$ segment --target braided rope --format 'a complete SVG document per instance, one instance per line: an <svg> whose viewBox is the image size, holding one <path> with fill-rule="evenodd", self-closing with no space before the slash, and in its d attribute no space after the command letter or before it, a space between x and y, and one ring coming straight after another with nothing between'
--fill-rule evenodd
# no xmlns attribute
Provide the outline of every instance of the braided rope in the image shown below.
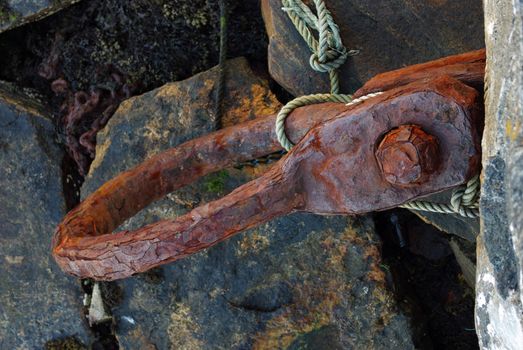
<svg viewBox="0 0 523 350"><path fill-rule="evenodd" d="M285 132L285 121L288 115L296 108L312 104L330 102L346 103L347 106L358 104L373 97L380 95L383 92L376 92L354 99L353 100L351 95L339 94L314 94L301 96L292 100L282 107L277 116L276 121L276 134L278 140L284 149L288 151L293 147L293 143L290 141Z"/></svg>
<svg viewBox="0 0 523 350"><path fill-rule="evenodd" d="M453 193L449 204L423 201L412 201L399 206L399 207L417 211L424 211L448 214L458 214L465 217L474 218L479 217L478 201L480 185L479 175L477 175L467 182L466 186L458 187Z"/></svg>
<svg viewBox="0 0 523 350"><path fill-rule="evenodd" d="M300 0L282 0L283 9L312 52L309 62L312 68L318 72L329 73L331 88L331 94L316 94L301 96L287 103L279 112L276 121L276 132L278 140L284 149L289 151L293 145L286 135L284 128L285 120L289 113L296 108L307 105L326 102L355 103L363 101L365 96L354 101L351 95L339 94L339 80L337 70L345 61L348 55L358 54L357 50L347 51L342 42L338 27L323 0L314 0L317 16ZM319 37L317 41L310 30L316 30Z"/></svg>
<svg viewBox="0 0 523 350"><path fill-rule="evenodd" d="M355 99L354 99L345 105L348 106L358 104L369 99L380 95L384 93L380 91L377 92L373 92Z"/></svg>
<svg viewBox="0 0 523 350"><path fill-rule="evenodd" d="M337 69L344 63L349 55L355 55L360 51L356 50L347 51L343 44L337 24L334 21L330 12L325 5L324 0L313 0L316 8L316 15L300 0L282 0L282 10L286 12L291 21L307 44L312 52L309 62L312 68L318 72L329 73L332 94L339 94L339 81ZM318 41L310 31L315 29L318 33Z"/></svg>
<svg viewBox="0 0 523 350"><path fill-rule="evenodd" d="M312 104L328 102L334 102L345 103L350 102L352 98L350 95L336 94L314 94L310 95L306 95L295 98L282 107L277 116L275 126L277 138L284 149L288 151L293 147L293 143L290 141L285 132L285 120L290 113L296 108Z"/></svg>

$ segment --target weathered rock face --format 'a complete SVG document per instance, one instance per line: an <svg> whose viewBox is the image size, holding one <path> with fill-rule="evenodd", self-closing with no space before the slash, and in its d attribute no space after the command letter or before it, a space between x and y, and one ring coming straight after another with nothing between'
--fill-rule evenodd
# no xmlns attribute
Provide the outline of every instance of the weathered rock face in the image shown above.
<svg viewBox="0 0 523 350"><path fill-rule="evenodd" d="M84 176L93 157L95 135L113 113L121 99L147 91L171 81L178 81L218 64L220 12L218 1L198 0L193 1L179 0L91 0L80 2L40 21L0 34L0 52L10 53L0 56L0 79L16 83L21 86L33 88L49 98L58 125L63 132L64 143L68 152L77 163L80 175ZM230 15L227 21L227 50L230 56L248 56L250 60L265 64L267 42L258 0L246 0L241 2L227 1L227 8Z"/></svg>
<svg viewBox="0 0 523 350"><path fill-rule="evenodd" d="M222 103L224 112L219 121L215 115L215 89L218 78L217 69L212 69L181 82L167 84L160 88L122 102L119 108L104 130L97 135L97 155L91 166L90 171L82 188L82 197L93 191L103 183L120 172L140 163L144 158L214 130L218 122L225 127L260 116L276 113L281 105L270 91L266 82L254 76L246 60L241 57L227 62L226 94Z"/></svg>
<svg viewBox="0 0 523 350"><path fill-rule="evenodd" d="M359 54L349 58L340 70L341 92L351 93L370 78L378 73L425 61L484 47L483 35L482 4L480 0L453 1L428 1L396 0L384 2L363 0L326 0L325 3L339 27L345 48L361 50ZM329 91L328 75L315 72L309 65L310 50L296 30L286 14L282 10L281 0L262 0L262 9L270 41L269 48L269 69L272 76L276 81L295 96Z"/></svg>
<svg viewBox="0 0 523 350"><path fill-rule="evenodd" d="M520 349L523 343L523 207L523 80L521 72L523 71L523 10L520 2L485 0L485 27L487 50L487 82L485 128L483 140L483 167L482 196L480 206L482 221L482 228L477 250L476 303L476 326L482 349Z"/></svg>
<svg viewBox="0 0 523 350"><path fill-rule="evenodd" d="M66 80L73 91L86 90L99 86L111 87L115 84L102 73L109 69L124 74L128 83L135 83L139 92L147 91L169 82L187 78L217 64L219 55L219 10L218 1L200 0L91 0L80 2L36 23L4 33L0 38L0 52L8 49L9 55L0 55L0 76L24 86L31 85L45 93L49 91L48 83L43 90L40 74L51 80L60 77ZM267 42L258 0L228 1L229 19L227 23L229 57L245 56L265 63Z"/></svg>
<svg viewBox="0 0 523 350"><path fill-rule="evenodd" d="M40 19L53 13L74 3L80 0L31 0L27 1L11 0L5 0L0 3L0 32L13 28L20 25Z"/></svg>
<svg viewBox="0 0 523 350"><path fill-rule="evenodd" d="M281 218L238 235L205 251L141 275L116 282L107 298L120 300L112 309L116 324L116 333L121 346L126 349L167 348L201 349L222 348L232 349L249 348L263 349L316 347L317 343L329 348L413 348L413 339L406 317L397 311L394 299L385 286L384 275L379 266L378 238L370 218L324 217L308 214L297 214ZM124 102L99 136L97 156L82 190L83 197L118 173L138 163L150 155L212 130L214 123L212 98L217 71L213 69L181 82L173 83ZM251 178L251 173L244 170L228 169L199 180L194 184L151 205L123 225L122 229L133 229L164 218L172 218L200 204L217 198ZM252 116L276 112L280 106L263 81L254 77L244 59L229 62L229 76L225 102L225 125L236 122L246 115Z"/></svg>
<svg viewBox="0 0 523 350"><path fill-rule="evenodd" d="M54 127L36 103L13 92L2 83L0 87L0 274L0 349L43 348L46 342L65 337L74 337L85 344L89 344L89 331L83 318L81 306L81 289L77 280L64 275L52 259L49 248L53 231L66 211L62 189L61 170L60 166L63 154L54 141Z"/></svg>

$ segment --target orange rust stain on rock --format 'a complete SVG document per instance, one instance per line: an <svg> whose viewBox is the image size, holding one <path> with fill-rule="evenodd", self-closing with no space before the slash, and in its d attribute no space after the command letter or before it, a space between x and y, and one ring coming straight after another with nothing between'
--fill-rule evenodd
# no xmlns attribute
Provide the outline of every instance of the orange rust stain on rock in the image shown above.
<svg viewBox="0 0 523 350"><path fill-rule="evenodd" d="M264 116L277 113L281 107L281 104L271 92L265 84L254 84L250 86L250 91L247 95L242 93L243 97L233 103L232 107L227 109L221 120L223 127L232 126L253 119L258 116Z"/></svg>

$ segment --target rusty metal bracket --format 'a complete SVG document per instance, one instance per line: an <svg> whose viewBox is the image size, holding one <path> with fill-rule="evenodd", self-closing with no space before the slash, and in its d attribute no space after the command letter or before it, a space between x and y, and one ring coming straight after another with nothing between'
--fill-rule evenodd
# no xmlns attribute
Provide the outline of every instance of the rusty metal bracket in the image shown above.
<svg viewBox="0 0 523 350"><path fill-rule="evenodd" d="M395 207L417 198L461 185L478 172L480 164L478 124L482 116L482 96L477 90L452 77L459 71L458 77L467 82L466 76L482 74L479 67L466 74L457 69L450 69L451 74L438 76L435 71L445 74L445 68L459 64L463 68L469 56L462 55L462 59L448 65L438 65L426 77L416 72L416 79L402 76L402 81L380 95L354 106L328 103L298 108L286 120L286 131L296 146L279 162L261 177L242 186L223 198L203 205L176 219L160 221L137 230L112 233L121 223L152 202L210 172L280 150L274 129L275 115L222 130L184 144L157 155L106 183L65 216L56 231L53 242L53 256L63 270L78 277L111 280L123 278L184 257L216 244L239 232L293 211L305 211L323 214L358 214Z"/></svg>

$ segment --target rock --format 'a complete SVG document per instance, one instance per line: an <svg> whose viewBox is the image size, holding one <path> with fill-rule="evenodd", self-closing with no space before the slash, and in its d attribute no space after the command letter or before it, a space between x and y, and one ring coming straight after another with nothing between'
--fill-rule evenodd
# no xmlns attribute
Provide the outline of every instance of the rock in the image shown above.
<svg viewBox="0 0 523 350"><path fill-rule="evenodd" d="M89 91L91 87L110 87L115 85L101 73L108 69L115 70L125 77L129 84L135 83L139 93L151 90L168 82L181 80L217 65L219 56L219 1L199 0L190 1L184 0L91 0L83 1L41 21L11 31L0 36L0 52L5 49L10 55L0 55L0 74L4 79L26 85L30 83L44 91L39 73L50 79L63 78L74 92L81 90ZM265 65L267 41L259 6L259 0L227 1L230 14L227 24L228 36L228 57L247 56ZM45 84L45 93L49 92L49 84Z"/></svg>
<svg viewBox="0 0 523 350"><path fill-rule="evenodd" d="M468 255L465 250L470 247L463 247L465 243L453 238L449 243L457 262L460 266L462 273L464 279L471 289L475 289L476 266L474 262L475 258L475 249L472 254L469 248ZM472 257L469 255L474 255Z"/></svg>
<svg viewBox="0 0 523 350"><path fill-rule="evenodd" d="M431 1L393 0L386 3L362 0L327 0L325 3L339 27L344 45L349 50L355 49L360 50L359 54L349 58L340 70L340 88L342 93L352 93L366 81L378 73L445 56L469 51L484 47L482 2L478 0L456 1ZM281 0L262 0L262 10L269 39L269 68L271 76L288 91L296 96L329 91L328 75L314 72L309 65L310 50L282 9Z"/></svg>
<svg viewBox="0 0 523 350"><path fill-rule="evenodd" d="M383 249L384 265L390 273L396 297L410 312L413 324L422 335L417 347L421 349L442 349L475 348L478 342L474 327L474 293L465 283L463 270L451 250L446 236L432 226L421 221L411 213L398 209L376 214L376 227L378 227L384 243ZM474 259L468 254L475 251L475 244L454 237L467 257ZM402 248L400 236L403 236L405 243ZM398 220L393 219L397 215Z"/></svg>
<svg viewBox="0 0 523 350"><path fill-rule="evenodd" d="M217 69L212 69L184 81L167 84L160 88L144 94L136 98L129 99L121 103L119 108L107 125L97 136L96 158L93 162L82 189L83 196L93 191L103 183L120 172L140 163L144 158L214 130L217 122L214 112L215 108L214 93L217 80ZM220 119L221 124L225 127L260 116L276 113L281 105L270 91L267 82L255 77L244 57L228 61L226 68L228 72L223 103L224 114ZM123 157L130 150L136 155L135 159ZM218 191L214 186L210 185L211 190Z"/></svg>
<svg viewBox="0 0 523 350"><path fill-rule="evenodd" d="M1 83L0 88L0 173L0 287L0 349L43 348L47 342L66 337L89 345L90 336L82 311L80 282L63 274L50 256L51 234L67 210L62 188L61 165L63 153L54 140L55 134L54 127L43 108L27 97L15 92L13 88Z"/></svg>
<svg viewBox="0 0 523 350"><path fill-rule="evenodd" d="M64 143L68 152L78 164L79 172L83 178L94 155L93 139L99 129L113 113L121 99L151 90L168 82L184 79L198 72L208 69L218 63L219 47L220 9L217 1L197 0L188 2L184 0L91 0L81 2L43 20L0 34L0 52L8 52L8 55L0 55L0 77L19 85L37 89L41 94L49 97L53 110L60 111L55 117L60 129L64 131ZM230 14L227 24L227 47L228 57L247 56L265 71L267 40L260 11L259 0L227 1L227 7ZM86 101L85 108L79 108L77 101ZM74 170L70 175L77 178ZM58 96L50 98L53 93Z"/></svg>
<svg viewBox="0 0 523 350"><path fill-rule="evenodd" d="M226 348L231 349L254 348L264 349L313 347L318 344L329 344L333 347L408 348L414 348L409 324L406 317L398 311L393 296L385 286L385 277L379 266L379 241L370 218L325 217L308 214L294 214L264 224L238 235L207 250L141 275L115 282L115 289L122 295L121 302L111 309L116 323L116 335L123 349L179 348L192 349ZM97 157L82 189L84 197L119 172L137 163L152 154L212 130L214 124L212 99L217 69L212 69L187 80L169 84L151 92L124 102L99 136ZM164 218L172 218L196 206L219 197L251 178L251 173L236 169L227 169L201 179L194 184L154 203L124 224L120 229L133 229ZM226 120L237 122L241 117L276 112L280 107L264 81L255 77L244 59L231 60L225 102Z"/></svg>
<svg viewBox="0 0 523 350"><path fill-rule="evenodd" d="M523 15L521 2L485 0L485 27L487 51L487 60L485 110L485 129L482 142L483 154L483 166L480 210L482 218L481 233L478 241L476 287L476 325L481 347L485 349L520 349L523 342L523 209L523 146L523 79L521 75L523 68L523 32L522 21Z"/></svg>
<svg viewBox="0 0 523 350"><path fill-rule="evenodd" d="M99 284L95 282L93 288L91 296L88 314L89 324L92 325L105 322L112 320L112 317L106 312L104 302L103 304L103 299Z"/></svg>
<svg viewBox="0 0 523 350"><path fill-rule="evenodd" d="M479 232L479 219L474 219L452 214L442 214L419 211L412 211L424 221L434 226L440 230L460 237L474 243Z"/></svg>
<svg viewBox="0 0 523 350"><path fill-rule="evenodd" d="M52 14L79 1L80 0L30 0L26 1L12 0L7 0L0 3L0 32L22 25L29 22L35 21Z"/></svg>

